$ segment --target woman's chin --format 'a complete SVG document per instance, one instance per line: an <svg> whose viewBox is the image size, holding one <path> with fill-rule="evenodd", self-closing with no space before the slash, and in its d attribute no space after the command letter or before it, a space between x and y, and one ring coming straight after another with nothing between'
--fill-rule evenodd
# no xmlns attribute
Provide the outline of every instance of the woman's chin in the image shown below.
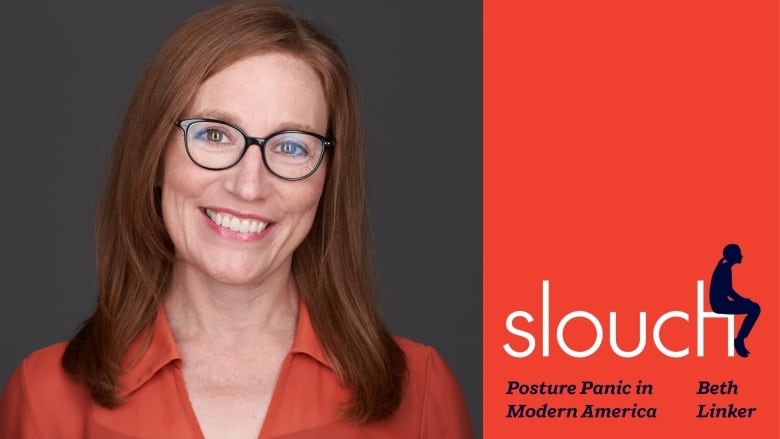
<svg viewBox="0 0 780 439"><path fill-rule="evenodd" d="M257 271L255 267L244 269L236 269L236 267L229 267L231 269L215 271L205 274L209 279L215 283L222 284L226 286L239 288L244 287L249 288L256 287L264 283L262 282L269 277L268 273L261 271Z"/></svg>

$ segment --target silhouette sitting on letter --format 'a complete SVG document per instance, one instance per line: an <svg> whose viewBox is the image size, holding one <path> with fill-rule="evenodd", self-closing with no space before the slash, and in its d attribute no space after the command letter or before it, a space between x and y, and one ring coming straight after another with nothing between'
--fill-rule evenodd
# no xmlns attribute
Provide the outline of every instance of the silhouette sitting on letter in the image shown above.
<svg viewBox="0 0 780 439"><path fill-rule="evenodd" d="M745 345L745 341L760 314L760 306L748 298L742 296L734 290L732 282L732 273L731 269L734 264L741 263L743 258L740 247L736 244L727 244L723 250L723 256L717 264L714 270L710 286L710 304L713 311L722 314L747 314L734 341L734 347L738 355L745 358L750 354Z"/></svg>

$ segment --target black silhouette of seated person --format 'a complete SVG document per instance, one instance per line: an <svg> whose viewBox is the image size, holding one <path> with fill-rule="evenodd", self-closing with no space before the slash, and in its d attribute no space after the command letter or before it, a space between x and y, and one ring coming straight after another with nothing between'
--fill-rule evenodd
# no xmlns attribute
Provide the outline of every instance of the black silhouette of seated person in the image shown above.
<svg viewBox="0 0 780 439"><path fill-rule="evenodd" d="M740 247L736 244L727 244L723 250L723 256L717 264L714 270L710 286L710 304L713 311L722 314L747 314L734 341L734 347L738 355L745 358L750 354L745 345L745 340L750 333L760 313L760 306L748 298L742 296L734 290L732 282L732 273L731 269L734 264L741 263L743 258Z"/></svg>

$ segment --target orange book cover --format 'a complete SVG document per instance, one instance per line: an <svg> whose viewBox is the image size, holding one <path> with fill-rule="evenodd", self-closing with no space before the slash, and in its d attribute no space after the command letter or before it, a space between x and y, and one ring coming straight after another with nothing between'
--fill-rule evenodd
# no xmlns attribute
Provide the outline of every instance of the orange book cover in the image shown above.
<svg viewBox="0 0 780 439"><path fill-rule="evenodd" d="M778 295L780 291L780 190L778 60L778 2L774 1L568 1L484 2L484 438L608 436L641 438L684 433L704 437L780 438L778 394Z"/></svg>

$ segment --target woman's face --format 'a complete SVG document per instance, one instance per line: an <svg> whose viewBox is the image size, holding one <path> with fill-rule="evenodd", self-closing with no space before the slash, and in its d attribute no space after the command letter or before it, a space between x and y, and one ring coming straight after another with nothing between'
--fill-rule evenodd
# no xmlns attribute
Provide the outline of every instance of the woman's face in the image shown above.
<svg viewBox="0 0 780 439"><path fill-rule="evenodd" d="M256 286L275 278L282 281L290 274L292 254L310 230L323 189L326 169L323 163L313 175L301 181L288 181L272 175L264 165L260 148L253 144L235 167L220 171L207 170L197 166L187 155L182 132L177 129L165 152L162 191L162 212L165 225L175 247L177 267L214 281L231 285ZM328 116L323 89L316 73L307 63L293 56L280 53L268 53L242 59L212 77L202 84L183 117L219 119L239 127L249 136L262 138L272 133L287 129L296 129L326 135ZM237 222L246 226L231 229Z"/></svg>

